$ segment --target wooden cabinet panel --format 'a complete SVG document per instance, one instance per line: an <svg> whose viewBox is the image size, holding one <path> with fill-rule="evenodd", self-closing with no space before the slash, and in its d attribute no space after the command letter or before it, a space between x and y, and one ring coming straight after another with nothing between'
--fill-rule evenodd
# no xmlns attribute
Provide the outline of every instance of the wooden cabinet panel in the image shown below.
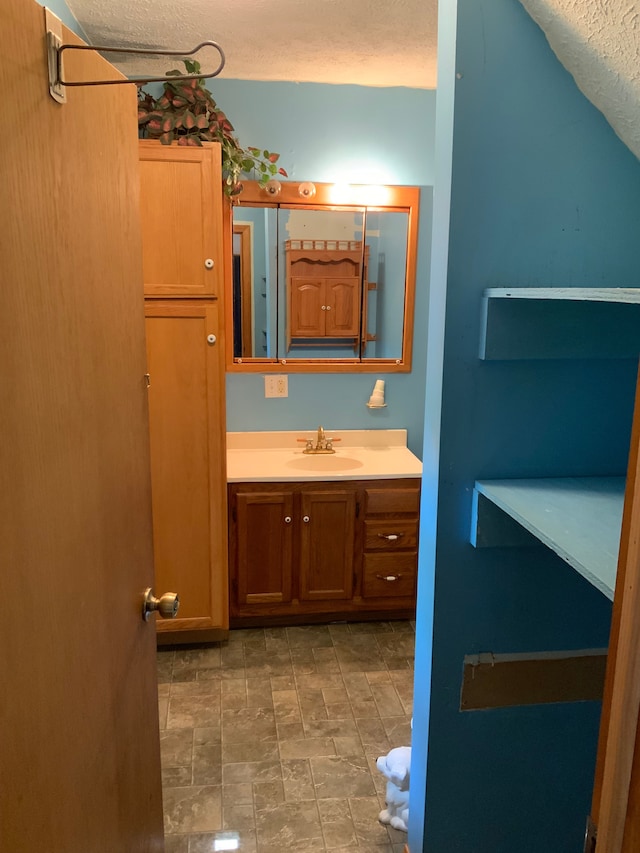
<svg viewBox="0 0 640 853"><path fill-rule="evenodd" d="M158 623L158 633L228 627L224 393L222 351L219 345L210 343L207 336L219 334L217 305L192 301L167 303L149 302L145 305L148 368L152 496L156 592L175 591L180 595L180 610L177 619Z"/></svg>
<svg viewBox="0 0 640 853"><path fill-rule="evenodd" d="M363 598L380 597L410 597L415 595L415 591L417 560L417 551L403 553L366 553L364 557L362 591Z"/></svg>
<svg viewBox="0 0 640 853"><path fill-rule="evenodd" d="M365 550L383 550L416 549L418 538L418 519L410 521L394 519L385 520L365 521L365 533L364 546Z"/></svg>
<svg viewBox="0 0 640 853"><path fill-rule="evenodd" d="M337 280L327 279L325 285L325 336L330 337L355 337L360 335L359 320L360 306L359 302L360 286L360 280L356 277Z"/></svg>
<svg viewBox="0 0 640 853"><path fill-rule="evenodd" d="M302 601L314 600L351 599L353 594L354 539L355 523L356 492L352 491L324 491L302 492L301 497L300 551L300 583L299 596Z"/></svg>
<svg viewBox="0 0 640 853"><path fill-rule="evenodd" d="M387 489L369 488L365 490L366 502L365 511L367 515L383 513L389 515L408 513L417 515L419 511L420 493L419 487L401 488Z"/></svg>
<svg viewBox="0 0 640 853"><path fill-rule="evenodd" d="M165 146L155 141L141 141L139 145L141 192L141 213L144 295L158 297L217 297L222 293L224 264L222 244L222 187L220 146L216 143L206 144L201 148Z"/></svg>
<svg viewBox="0 0 640 853"><path fill-rule="evenodd" d="M237 598L241 604L279 603L291 601L291 575L293 498L289 492L251 492L238 495L236 507L237 543L238 562L242 569L237 578Z"/></svg>
<svg viewBox="0 0 640 853"><path fill-rule="evenodd" d="M324 283L322 279L314 279L294 278L291 285L292 289L290 301L290 321L291 337L314 337L325 336L325 317L326 311L322 310L324 303Z"/></svg>

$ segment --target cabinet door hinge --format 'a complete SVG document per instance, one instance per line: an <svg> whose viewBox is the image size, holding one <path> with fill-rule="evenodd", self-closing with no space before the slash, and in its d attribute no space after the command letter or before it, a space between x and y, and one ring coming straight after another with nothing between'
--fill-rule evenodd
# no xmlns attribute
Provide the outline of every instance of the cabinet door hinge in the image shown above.
<svg viewBox="0 0 640 853"><path fill-rule="evenodd" d="M597 836L597 828L590 815L587 819L586 829L585 834L584 849L583 853L595 853Z"/></svg>

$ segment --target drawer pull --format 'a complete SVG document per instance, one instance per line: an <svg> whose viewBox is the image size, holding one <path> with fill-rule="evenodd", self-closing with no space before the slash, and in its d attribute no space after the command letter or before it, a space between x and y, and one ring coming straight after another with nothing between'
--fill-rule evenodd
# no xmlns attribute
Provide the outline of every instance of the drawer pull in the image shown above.
<svg viewBox="0 0 640 853"><path fill-rule="evenodd" d="M377 573L376 578L388 582L394 582L402 578L402 574L384 576Z"/></svg>
<svg viewBox="0 0 640 853"><path fill-rule="evenodd" d="M378 533L378 537L384 539L388 541L396 541L404 535L404 533L394 533L386 534Z"/></svg>

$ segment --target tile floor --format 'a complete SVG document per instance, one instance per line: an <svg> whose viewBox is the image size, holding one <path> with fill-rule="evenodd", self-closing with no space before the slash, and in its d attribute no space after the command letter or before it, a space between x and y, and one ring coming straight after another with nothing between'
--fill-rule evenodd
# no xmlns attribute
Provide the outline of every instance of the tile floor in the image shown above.
<svg viewBox="0 0 640 853"><path fill-rule="evenodd" d="M195 648L158 651L158 662L166 853L212 853L217 850L238 849L244 853L281 853L285 850L346 853L402 853L407 835L381 825L376 817L383 804L386 781L375 767L376 758L396 746L409 745L413 680L414 624L409 622L368 623L234 630L226 643Z"/></svg>

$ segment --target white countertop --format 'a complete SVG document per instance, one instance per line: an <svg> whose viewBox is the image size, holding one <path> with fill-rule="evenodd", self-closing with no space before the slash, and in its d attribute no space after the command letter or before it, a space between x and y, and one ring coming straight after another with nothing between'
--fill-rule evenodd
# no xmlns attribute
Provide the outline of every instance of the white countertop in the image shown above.
<svg viewBox="0 0 640 853"><path fill-rule="evenodd" d="M333 430L325 427L325 435L336 439L335 454L323 455L303 454L304 443L297 440L310 438L315 441L318 430L227 433L227 482L275 482L414 478L422 475L422 463L406 446L407 430Z"/></svg>

